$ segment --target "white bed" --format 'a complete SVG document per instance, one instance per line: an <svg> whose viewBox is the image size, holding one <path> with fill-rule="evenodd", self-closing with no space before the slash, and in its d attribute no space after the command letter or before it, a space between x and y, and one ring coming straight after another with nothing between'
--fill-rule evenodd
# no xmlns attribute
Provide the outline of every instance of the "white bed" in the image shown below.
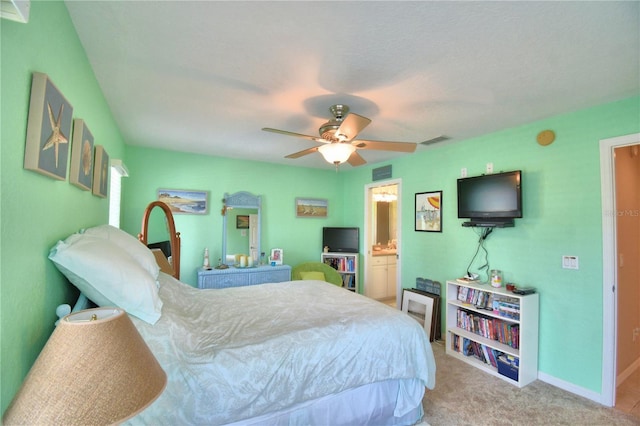
<svg viewBox="0 0 640 426"><path fill-rule="evenodd" d="M308 425L410 425L420 422L423 414L422 399L425 389L435 386L435 362L428 338L419 323L400 311L322 281L295 281L216 290L201 290L193 288L164 273L155 273L159 289L152 304L142 308L125 299L121 303L167 374L168 382L165 391L151 406L127 423L133 425L303 424ZM50 258L84 293L95 291L94 283L87 289L88 276L107 271L74 271L65 260L70 243L60 242L52 251ZM73 260L99 248L104 253L103 242L90 238L91 248L85 240L73 256ZM100 289L101 293L90 299L106 295L113 301L112 289ZM129 274L124 274L123 287L127 284ZM149 306L158 314L149 313ZM130 310L142 313L133 316Z"/></svg>

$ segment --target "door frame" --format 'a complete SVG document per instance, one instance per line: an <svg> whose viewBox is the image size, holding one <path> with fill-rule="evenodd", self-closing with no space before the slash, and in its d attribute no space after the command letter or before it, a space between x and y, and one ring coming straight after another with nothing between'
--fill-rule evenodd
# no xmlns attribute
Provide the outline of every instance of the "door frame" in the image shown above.
<svg viewBox="0 0 640 426"><path fill-rule="evenodd" d="M603 330L602 375L601 404L611 407L615 406L616 390L617 342L617 267L616 215L614 149L621 147L640 144L640 133L633 134L600 140L600 161L601 183L602 216L603 256Z"/></svg>
<svg viewBox="0 0 640 426"><path fill-rule="evenodd" d="M401 261L402 263L401 249L403 242L402 235L402 179L398 178L396 179L383 180L364 185L364 191L364 235L363 244L364 262L362 288L362 293L365 294L365 288L366 284L369 280L371 249L372 245L370 229L372 225L371 208L371 193L373 188L392 185L397 185L397 222L396 226L397 230L397 238L398 242L396 258L397 263L396 274L396 306L399 310L402 296L401 291Z"/></svg>

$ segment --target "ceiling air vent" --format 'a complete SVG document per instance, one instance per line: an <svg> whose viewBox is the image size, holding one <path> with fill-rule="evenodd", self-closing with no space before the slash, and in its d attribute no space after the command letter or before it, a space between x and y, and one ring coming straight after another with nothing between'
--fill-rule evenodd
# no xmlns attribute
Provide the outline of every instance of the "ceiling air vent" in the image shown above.
<svg viewBox="0 0 640 426"><path fill-rule="evenodd" d="M30 5L30 0L0 0L0 18L6 19L22 23L27 23L29 19Z"/></svg>
<svg viewBox="0 0 640 426"><path fill-rule="evenodd" d="M422 145L430 145L444 141L448 140L451 138L450 137L442 135L428 140L426 140L420 143Z"/></svg>

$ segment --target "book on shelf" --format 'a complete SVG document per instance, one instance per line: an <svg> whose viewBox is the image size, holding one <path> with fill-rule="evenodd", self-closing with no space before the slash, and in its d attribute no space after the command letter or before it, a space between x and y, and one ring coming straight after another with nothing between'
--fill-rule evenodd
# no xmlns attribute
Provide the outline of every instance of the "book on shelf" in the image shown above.
<svg viewBox="0 0 640 426"><path fill-rule="evenodd" d="M515 349L519 349L519 325L506 322L500 319L486 316L460 308L457 311L457 317L456 326L461 329L465 330L483 337L487 339L497 341L503 344L510 346Z"/></svg>
<svg viewBox="0 0 640 426"><path fill-rule="evenodd" d="M473 279L466 277L459 277L461 278L457 278L456 281L461 284L477 284L481 282L477 279Z"/></svg>
<svg viewBox="0 0 640 426"><path fill-rule="evenodd" d="M465 356L471 356L488 365L497 368L499 359L504 362L510 365L517 367L519 363L519 359L510 355L507 355L500 351L469 339L453 334L452 349L456 352L460 353Z"/></svg>

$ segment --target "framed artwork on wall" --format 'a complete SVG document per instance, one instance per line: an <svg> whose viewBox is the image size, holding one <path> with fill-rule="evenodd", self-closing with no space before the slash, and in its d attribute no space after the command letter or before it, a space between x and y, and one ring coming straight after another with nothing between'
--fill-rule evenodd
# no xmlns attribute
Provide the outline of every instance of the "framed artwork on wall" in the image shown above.
<svg viewBox="0 0 640 426"><path fill-rule="evenodd" d="M317 217L326 218L328 214L328 202L326 199L304 198L295 198L296 217L306 218Z"/></svg>
<svg viewBox="0 0 640 426"><path fill-rule="evenodd" d="M432 192L415 193L415 231L430 232L442 232L442 213L441 209L442 203L442 191L430 191Z"/></svg>
<svg viewBox="0 0 640 426"><path fill-rule="evenodd" d="M92 193L97 196L103 198L107 198L107 190L109 183L109 157L107 153L101 145L95 145L94 165L93 176Z"/></svg>
<svg viewBox="0 0 640 426"><path fill-rule="evenodd" d="M35 72L33 75L27 129L24 164L24 168L43 174L58 180L66 180L73 111L73 107L51 81L46 74Z"/></svg>
<svg viewBox="0 0 640 426"><path fill-rule="evenodd" d="M236 216L236 228L239 229L249 229L249 215L240 215Z"/></svg>
<svg viewBox="0 0 640 426"><path fill-rule="evenodd" d="M72 144L71 161L70 174L69 179L70 183L84 190L88 191L92 190L93 164L94 138L83 119L75 119L74 124Z"/></svg>
<svg viewBox="0 0 640 426"><path fill-rule="evenodd" d="M208 191L172 189L161 188L157 190L157 199L162 202L168 205L173 214L198 214L203 215L208 212Z"/></svg>

